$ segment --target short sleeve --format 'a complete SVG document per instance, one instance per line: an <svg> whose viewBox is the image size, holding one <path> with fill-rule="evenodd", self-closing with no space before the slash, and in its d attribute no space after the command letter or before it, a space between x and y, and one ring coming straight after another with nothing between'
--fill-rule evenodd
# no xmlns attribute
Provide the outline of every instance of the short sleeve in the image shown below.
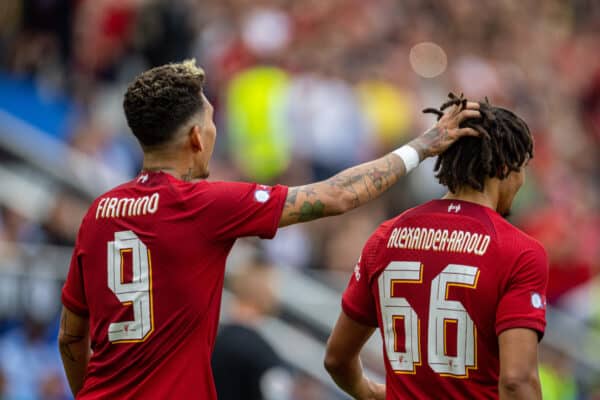
<svg viewBox="0 0 600 400"><path fill-rule="evenodd" d="M548 263L545 250L539 245L523 252L517 260L508 279L506 287L498 305L496 317L496 334L498 335L503 331L513 328L529 328L538 332L540 339L543 335L546 323L546 291L548 279Z"/></svg>
<svg viewBox="0 0 600 400"><path fill-rule="evenodd" d="M288 190L286 186L279 185L273 186L268 186L249 183L235 182L211 182L209 188L213 199L210 210L211 224L214 230L214 235L221 239L233 239L248 236L257 236L267 239L273 238L277 231Z"/></svg>
<svg viewBox="0 0 600 400"><path fill-rule="evenodd" d="M375 252L374 246L375 241L372 237L365 246L352 275L342 298L342 309L347 316L364 325L378 327L377 310L375 300L371 291L370 280L368 272Z"/></svg>
<svg viewBox="0 0 600 400"><path fill-rule="evenodd" d="M75 246L72 256L66 281L62 290L62 302L65 307L74 313L81 316L85 316L89 315L87 303L85 296L81 259L82 253L79 246L79 239Z"/></svg>

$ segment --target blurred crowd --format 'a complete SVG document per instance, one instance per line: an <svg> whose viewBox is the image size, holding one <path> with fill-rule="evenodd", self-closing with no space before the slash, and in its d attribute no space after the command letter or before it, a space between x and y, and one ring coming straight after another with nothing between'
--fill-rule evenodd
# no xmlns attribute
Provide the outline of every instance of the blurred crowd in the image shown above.
<svg viewBox="0 0 600 400"><path fill-rule="evenodd" d="M422 132L434 121L420 113L421 108L440 105L451 91L513 109L527 121L535 138L535 156L529 165L526 185L518 196L511 221L541 241L548 251L551 267L547 301L600 328L600 312L591 301L600 289L592 285L600 267L600 3L594 0L480 0L476 1L418 0L11 0L0 2L0 94L0 109L7 108L80 153L131 178L140 170L141 154L122 116L121 99L128 82L144 68L194 57L207 73L206 94L215 107L219 137L210 179L244 180L295 185L326 178L344 168L381 155ZM334 287L343 288L365 241L380 222L415 204L443 195L444 189L436 183L431 159L376 203L342 217L283 229L272 242L255 243L269 262L309 272L320 271ZM9 204L0 204L0 254L5 261L19 254L13 242L72 245L81 216L92 198L71 188L53 189L53 202L42 212L25 214ZM22 324L0 323L0 396L15 364L1 352L9 340L34 351L45 331ZM76 171L81 181L101 179L94 170ZM15 92L31 96L17 105L8 98ZM14 156L0 148L0 163L15 162ZM562 373L548 362L547 381ZM46 378L49 394L60 383L52 376ZM9 398L36 398L32 392L25 390ZM59 123L50 124L44 114L54 113ZM46 324L46 336L51 338L53 326ZM573 386L572 395L555 398L576 398L577 388Z"/></svg>

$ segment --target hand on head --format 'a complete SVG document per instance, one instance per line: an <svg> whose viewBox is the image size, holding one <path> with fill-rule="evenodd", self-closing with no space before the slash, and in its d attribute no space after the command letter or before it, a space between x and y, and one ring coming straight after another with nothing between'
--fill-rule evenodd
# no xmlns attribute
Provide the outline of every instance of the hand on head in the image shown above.
<svg viewBox="0 0 600 400"><path fill-rule="evenodd" d="M467 101L462 95L459 97L450 92L449 96L450 100L443 104L439 109L428 108L422 111L426 113L433 113L438 116L438 120L435 125L419 137L413 140L411 144L419 153L422 158L438 155L446 150L458 139L465 136L480 136L479 132L472 128L466 127L461 127L462 122L469 119L482 117L479 111L480 103Z"/></svg>

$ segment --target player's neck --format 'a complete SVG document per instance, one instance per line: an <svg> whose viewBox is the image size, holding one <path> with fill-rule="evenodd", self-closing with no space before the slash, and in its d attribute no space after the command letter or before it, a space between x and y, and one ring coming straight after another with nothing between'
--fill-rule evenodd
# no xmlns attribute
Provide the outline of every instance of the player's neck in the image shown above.
<svg viewBox="0 0 600 400"><path fill-rule="evenodd" d="M184 181L188 181L192 179L192 171L191 164L182 159L177 157L173 157L168 154L155 152L145 152L142 169L143 172L164 172Z"/></svg>
<svg viewBox="0 0 600 400"><path fill-rule="evenodd" d="M442 198L449 200L459 200L473 203L478 204L496 211L498 204L498 197L497 190L493 190L496 188L489 187L487 184L483 192L481 192L471 188L462 188L453 193L454 192L449 192Z"/></svg>

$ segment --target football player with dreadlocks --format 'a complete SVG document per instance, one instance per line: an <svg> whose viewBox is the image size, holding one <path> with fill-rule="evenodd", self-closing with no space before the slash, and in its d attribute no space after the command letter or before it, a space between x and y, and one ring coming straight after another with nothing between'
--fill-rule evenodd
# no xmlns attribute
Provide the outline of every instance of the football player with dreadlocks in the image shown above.
<svg viewBox="0 0 600 400"><path fill-rule="evenodd" d="M541 245L505 220L515 196L525 179L525 166L533 156L533 139L526 123L511 111L491 104L487 100L479 104L481 117L464 121L461 125L478 131L481 136L461 138L438 158L435 168L439 182L449 189L442 199L434 200L409 210L381 225L367 242L342 300L342 312L328 342L325 366L337 384L356 399L542 399L537 367L537 347L545 328L545 293L548 276L547 256ZM383 338L387 385L377 384L364 377L359 357L360 350L377 327ZM450 94L450 100L437 109L423 110L442 116L443 110L453 105L466 106L465 98Z"/></svg>

